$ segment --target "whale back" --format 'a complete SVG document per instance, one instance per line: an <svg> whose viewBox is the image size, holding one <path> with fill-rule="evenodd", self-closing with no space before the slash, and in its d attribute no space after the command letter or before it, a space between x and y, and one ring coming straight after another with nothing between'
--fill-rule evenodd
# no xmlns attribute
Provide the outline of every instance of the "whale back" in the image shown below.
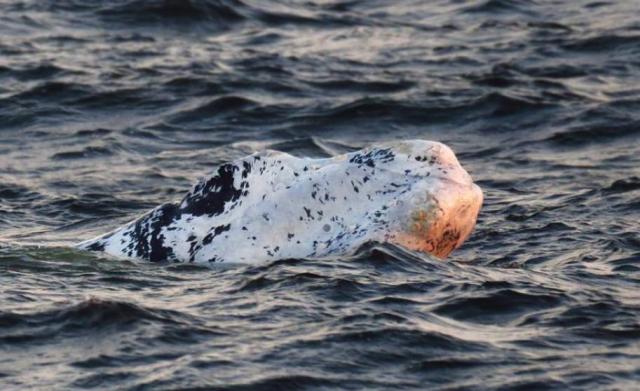
<svg viewBox="0 0 640 391"><path fill-rule="evenodd" d="M224 262L251 263L266 260L289 258L314 258L352 254L357 248L370 241L389 242L444 258L464 241L473 229L482 200L482 193L448 147L438 142L415 140L387 143L326 159L298 158L282 152L265 151L219 166L212 175L202 178L180 202L164 204L111 233L79 244L80 248L104 252L118 257L157 261L197 262L201 263Z"/></svg>

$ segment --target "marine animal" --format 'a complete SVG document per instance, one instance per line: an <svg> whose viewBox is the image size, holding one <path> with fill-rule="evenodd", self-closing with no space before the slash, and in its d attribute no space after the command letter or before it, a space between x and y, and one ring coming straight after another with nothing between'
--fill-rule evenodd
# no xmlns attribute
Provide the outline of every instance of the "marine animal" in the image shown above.
<svg viewBox="0 0 640 391"><path fill-rule="evenodd" d="M249 263L288 258L308 259L351 255L366 242L387 242L444 259L472 233L483 199L482 192L463 168L450 148L439 142L420 140L408 140L383 143L358 151L329 158L299 158L286 153L268 150L219 166L212 175L202 178L181 201L163 204L113 232L78 244L81 249L104 252L117 257L157 262L162 261L208 263L228 262Z"/></svg>

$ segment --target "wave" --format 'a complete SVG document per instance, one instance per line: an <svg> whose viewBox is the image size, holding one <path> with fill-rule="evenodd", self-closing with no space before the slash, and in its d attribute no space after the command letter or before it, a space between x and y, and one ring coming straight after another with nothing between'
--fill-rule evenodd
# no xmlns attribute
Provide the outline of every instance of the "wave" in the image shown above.
<svg viewBox="0 0 640 391"><path fill-rule="evenodd" d="M50 79L55 77L59 77L82 74L80 72L74 69L73 71L52 63L39 63L41 64L23 67L12 67L0 66L0 77L4 77L15 78L15 79L23 82Z"/></svg>
<svg viewBox="0 0 640 391"><path fill-rule="evenodd" d="M84 0L65 0L59 1L44 2L39 7L54 12L64 11L84 14L90 17L96 15L106 22L115 23L122 26L131 25L145 25L165 23L214 22L210 27L221 28L227 28L232 24L245 18L236 10L244 6L239 0L187 0L183 1L175 0L119 0L107 3L100 3Z"/></svg>
<svg viewBox="0 0 640 391"><path fill-rule="evenodd" d="M568 50L583 52L591 52L614 51L618 52L629 49L630 53L639 52L638 43L640 36L636 35L599 34L595 36L573 40L564 44L564 48Z"/></svg>
<svg viewBox="0 0 640 391"><path fill-rule="evenodd" d="M32 100L45 101L49 104L53 102L63 102L77 97L90 95L94 92L93 87L86 85L72 82L52 81L47 81L20 93L16 94L11 97L12 100L28 101Z"/></svg>
<svg viewBox="0 0 640 391"><path fill-rule="evenodd" d="M336 15L334 9L324 10L320 8L313 13L304 10L299 6L282 4L276 7L270 7L261 4L234 0L119 0L107 3L100 3L84 0L66 0L62 1L48 1L32 6L34 9L55 12L63 11L84 16L85 23L96 16L102 22L121 27L159 27L169 25L175 28L191 28L195 25L202 30L225 31L240 23L247 22L258 23L270 26L297 25L311 25L321 27L350 25L354 22L353 15Z"/></svg>
<svg viewBox="0 0 640 391"><path fill-rule="evenodd" d="M24 314L4 311L0 313L0 340L6 343L28 343L35 339L50 339L59 336L71 334L90 334L102 329L107 329L113 327L124 327L147 320L162 323L175 324L184 321L186 316L175 311L147 308L127 302L92 298L71 306Z"/></svg>
<svg viewBox="0 0 640 391"><path fill-rule="evenodd" d="M611 142L621 138L628 138L640 134L640 121L625 122L616 121L616 122L604 124L587 125L571 128L561 132L557 132L548 137L545 141L558 145L565 146L580 146L585 144L589 144Z"/></svg>
<svg viewBox="0 0 640 391"><path fill-rule="evenodd" d="M626 179L621 179L617 180L607 187L601 190L605 193L621 193L638 190L640 189L640 177L633 176Z"/></svg>
<svg viewBox="0 0 640 391"><path fill-rule="evenodd" d="M557 295L544 294L524 293L511 289L505 289L492 292L486 296L477 296L469 298L458 298L437 307L436 313L456 319L460 319L485 324L495 324L499 322L507 323L517 318L526 313L539 310L546 310L560 306L563 302L562 298Z"/></svg>
<svg viewBox="0 0 640 391"><path fill-rule="evenodd" d="M78 151L71 151L55 153L55 154L51 156L51 160L63 160L83 158L100 157L113 155L113 152L111 148L101 147L94 147L90 146Z"/></svg>
<svg viewBox="0 0 640 391"><path fill-rule="evenodd" d="M249 111L257 106L256 102L243 97L233 96L224 96L212 100L195 108L183 110L173 115L168 122L173 123L185 123L193 121L205 121L210 120L214 117L218 118L227 116L240 115L240 112Z"/></svg>
<svg viewBox="0 0 640 391"><path fill-rule="evenodd" d="M465 7L461 12L470 13L487 13L491 14L502 13L508 14L521 13L532 13L536 5L536 1L528 0L481 0L472 5Z"/></svg>

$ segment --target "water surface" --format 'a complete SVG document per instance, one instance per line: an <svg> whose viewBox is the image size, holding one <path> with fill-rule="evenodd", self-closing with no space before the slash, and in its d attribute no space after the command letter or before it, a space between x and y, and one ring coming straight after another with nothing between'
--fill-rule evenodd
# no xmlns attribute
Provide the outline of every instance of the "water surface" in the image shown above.
<svg viewBox="0 0 640 391"><path fill-rule="evenodd" d="M311 389L634 389L640 378L640 40L639 5L634 1L479 0L474 1L246 0L121 0L105 3L81 0L8 0L0 3L0 378L1 389ZM485 204L472 238L445 263L398 248L371 244L353 258L320 261L286 260L255 266L207 268L123 262L69 249L68 245L110 230L161 203L180 198L197 178L213 171L217 164L267 147L312 158L335 155L378 141L407 138L433 139L449 144L485 192Z"/></svg>

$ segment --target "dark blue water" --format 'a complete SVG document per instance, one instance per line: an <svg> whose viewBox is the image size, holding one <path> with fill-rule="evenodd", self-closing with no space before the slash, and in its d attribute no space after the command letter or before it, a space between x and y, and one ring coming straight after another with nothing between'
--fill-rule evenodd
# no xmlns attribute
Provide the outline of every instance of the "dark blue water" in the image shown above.
<svg viewBox="0 0 640 391"><path fill-rule="evenodd" d="M637 389L640 383L640 4L634 1L477 0L473 1L251 0L172 1L9 0L0 3L0 389L229 389L236 390L431 389L463 390L586 389ZM472 238L445 263L392 247L371 245L352 258L327 261L284 260L265 265L208 269L184 265L134 264L69 249L68 245L110 230L158 204L180 198L198 177L213 171L217 164L269 147L301 156L328 156L386 139L429 138L449 144L485 192L485 204Z"/></svg>

